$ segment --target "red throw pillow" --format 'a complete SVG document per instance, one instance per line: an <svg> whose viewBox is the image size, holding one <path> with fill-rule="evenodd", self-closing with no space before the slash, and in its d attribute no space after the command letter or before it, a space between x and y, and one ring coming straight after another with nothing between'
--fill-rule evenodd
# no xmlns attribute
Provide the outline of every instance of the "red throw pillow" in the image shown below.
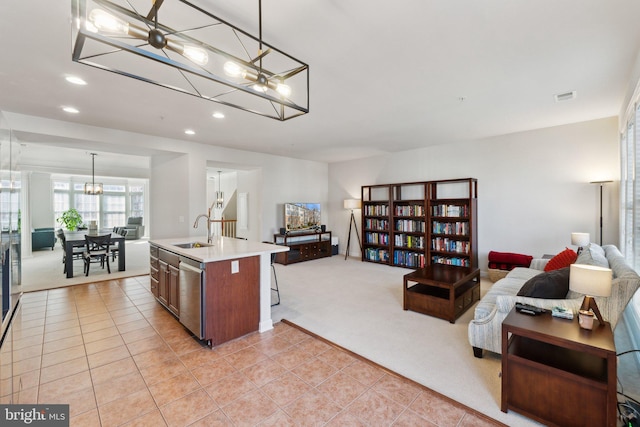
<svg viewBox="0 0 640 427"><path fill-rule="evenodd" d="M562 268L568 267L577 260L577 253L571 249L567 248L555 256L547 263L544 269L545 272L556 270Z"/></svg>

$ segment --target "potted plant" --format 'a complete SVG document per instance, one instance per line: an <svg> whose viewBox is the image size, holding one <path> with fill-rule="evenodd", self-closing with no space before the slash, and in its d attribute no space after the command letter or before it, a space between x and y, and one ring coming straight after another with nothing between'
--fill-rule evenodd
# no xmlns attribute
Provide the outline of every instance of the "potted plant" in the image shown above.
<svg viewBox="0 0 640 427"><path fill-rule="evenodd" d="M65 228L70 231L75 231L83 222L82 218L78 211L74 208L71 208L66 211L58 218L56 220L59 224L64 224Z"/></svg>

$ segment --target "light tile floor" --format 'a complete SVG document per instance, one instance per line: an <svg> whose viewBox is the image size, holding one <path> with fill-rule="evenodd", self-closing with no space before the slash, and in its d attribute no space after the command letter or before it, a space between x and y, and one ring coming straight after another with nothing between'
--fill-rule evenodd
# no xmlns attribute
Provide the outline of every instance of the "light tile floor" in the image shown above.
<svg viewBox="0 0 640 427"><path fill-rule="evenodd" d="M14 403L69 403L72 426L289 426L496 426L501 424L327 342L284 322L277 323L272 331L252 334L210 349L192 337L171 314L157 303L149 290L148 275L24 294L20 309L13 323L13 348L2 346L2 371L7 372L13 351ZM0 396L7 403L11 396Z"/></svg>

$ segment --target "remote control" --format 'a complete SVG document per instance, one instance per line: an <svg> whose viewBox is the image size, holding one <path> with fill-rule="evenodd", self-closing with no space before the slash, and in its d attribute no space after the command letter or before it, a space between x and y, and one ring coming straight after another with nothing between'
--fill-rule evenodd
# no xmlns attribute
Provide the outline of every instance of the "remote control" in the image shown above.
<svg viewBox="0 0 640 427"><path fill-rule="evenodd" d="M546 310L529 304L519 303L520 302L516 303L516 309L517 311L525 314L534 315L540 314L546 312Z"/></svg>

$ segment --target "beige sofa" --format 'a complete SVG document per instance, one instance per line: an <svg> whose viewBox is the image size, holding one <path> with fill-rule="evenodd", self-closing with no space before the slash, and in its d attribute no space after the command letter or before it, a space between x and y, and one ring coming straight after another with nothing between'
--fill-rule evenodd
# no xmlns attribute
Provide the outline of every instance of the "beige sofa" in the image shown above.
<svg viewBox="0 0 640 427"><path fill-rule="evenodd" d="M501 330L502 322L517 302L527 303L541 308L550 309L555 306L563 307L577 313L584 296L570 291L565 299L545 299L517 296L518 292L525 282L536 275L541 274L548 260L534 259L530 268L515 268L505 277L494 284L476 306L473 319L468 325L468 338L476 357L482 357L483 349L496 353L501 353ZM596 302L604 318L611 323L611 327L615 328L619 318L629 301L640 286L640 277L626 262L619 250L613 245L606 245L602 247L592 243L577 257L576 264L584 264L606 266L613 270L613 279L611 296L606 298L596 297Z"/></svg>

